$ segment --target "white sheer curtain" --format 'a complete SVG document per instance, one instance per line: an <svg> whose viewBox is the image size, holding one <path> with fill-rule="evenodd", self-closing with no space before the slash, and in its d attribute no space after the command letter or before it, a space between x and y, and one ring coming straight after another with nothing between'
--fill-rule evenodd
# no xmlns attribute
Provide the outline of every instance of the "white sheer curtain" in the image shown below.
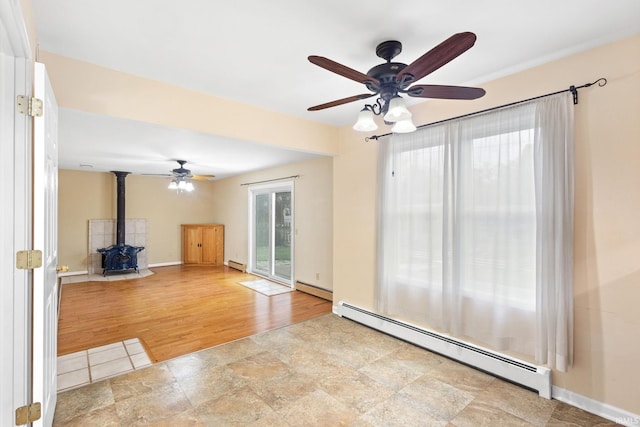
<svg viewBox="0 0 640 427"><path fill-rule="evenodd" d="M536 277L537 293L537 337L536 360L563 371L572 365L573 356L573 245L574 183L573 114L572 95L566 93L539 100L537 104L536 115L535 153L534 157L535 169L537 236Z"/></svg>
<svg viewBox="0 0 640 427"><path fill-rule="evenodd" d="M426 325L461 338L468 337L498 350L510 350L536 356L540 362L556 366L556 354L570 348L572 326L565 322L572 316L570 235L572 231L572 182L564 182L572 173L571 137L572 118L558 112L572 113L572 106L559 107L570 99L563 94L480 115L428 127L410 134L398 135L379 143L379 204L377 309L389 316ZM571 229L558 240L559 227ZM554 188L561 184L566 188L559 193ZM552 134L562 129L560 139ZM557 267L563 262L562 274ZM559 291L565 297L557 300ZM559 331L563 337L555 341Z"/></svg>

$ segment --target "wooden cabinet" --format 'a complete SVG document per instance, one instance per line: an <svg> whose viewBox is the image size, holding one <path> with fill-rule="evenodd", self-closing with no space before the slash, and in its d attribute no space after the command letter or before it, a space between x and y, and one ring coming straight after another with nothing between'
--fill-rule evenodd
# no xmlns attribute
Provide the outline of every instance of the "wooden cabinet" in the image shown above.
<svg viewBox="0 0 640 427"><path fill-rule="evenodd" d="M218 224L182 224L182 259L184 264L223 265L224 249L224 225Z"/></svg>

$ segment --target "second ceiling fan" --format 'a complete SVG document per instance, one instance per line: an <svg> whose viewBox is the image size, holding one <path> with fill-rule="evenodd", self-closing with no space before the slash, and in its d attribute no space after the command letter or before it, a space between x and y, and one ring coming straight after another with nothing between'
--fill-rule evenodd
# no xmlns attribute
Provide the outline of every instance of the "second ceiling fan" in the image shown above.
<svg viewBox="0 0 640 427"><path fill-rule="evenodd" d="M398 41L386 41L378 45L376 49L376 55L387 61L372 68L365 74L324 57L312 55L308 57L310 62L327 70L365 85L370 92L336 100L310 107L307 111L317 111L372 97L378 95L379 99L376 104L364 106L375 115L387 113L394 98L398 99L401 94L405 94L411 97L468 100L480 98L486 93L482 88L459 86L433 85L414 85L414 83L433 72L454 59L472 47L476 40L476 35L470 32L463 32L454 35L424 54L409 65L392 61L402 50L402 44Z"/></svg>
<svg viewBox="0 0 640 427"><path fill-rule="evenodd" d="M191 181L194 180L202 180L207 181L215 179L215 175L193 175L190 170L184 167L187 161L183 160L176 160L180 167L172 169L169 174L143 174L148 175L164 176L172 178L168 188L171 189L175 189L181 191L193 191L194 187Z"/></svg>

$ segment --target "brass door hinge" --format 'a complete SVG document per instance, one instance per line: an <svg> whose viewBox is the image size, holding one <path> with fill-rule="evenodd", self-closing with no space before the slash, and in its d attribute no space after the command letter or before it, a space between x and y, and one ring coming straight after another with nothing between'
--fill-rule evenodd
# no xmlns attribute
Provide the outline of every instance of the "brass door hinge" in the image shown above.
<svg viewBox="0 0 640 427"><path fill-rule="evenodd" d="M20 407L16 409L16 425L18 426L27 424L39 420L41 417L41 402L34 402L34 403Z"/></svg>
<svg viewBox="0 0 640 427"><path fill-rule="evenodd" d="M38 250L25 250L16 252L16 269L33 269L37 268L42 267L42 251Z"/></svg>
<svg viewBox="0 0 640 427"><path fill-rule="evenodd" d="M41 117L43 114L43 101L37 98L20 95L17 98L17 111L22 114L29 116L37 117Z"/></svg>

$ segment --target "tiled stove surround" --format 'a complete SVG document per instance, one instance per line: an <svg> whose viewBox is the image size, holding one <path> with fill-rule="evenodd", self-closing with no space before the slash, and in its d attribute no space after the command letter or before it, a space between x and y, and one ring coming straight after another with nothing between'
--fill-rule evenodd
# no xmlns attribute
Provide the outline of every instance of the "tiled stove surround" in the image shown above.
<svg viewBox="0 0 640 427"><path fill-rule="evenodd" d="M116 219L93 219L89 221L88 256L87 269L89 275L96 274L102 275L102 255L96 251L100 248L106 248L112 245L116 244ZM148 249L147 245L148 225L146 219L125 219L125 239L124 243L134 246L143 246L146 248L137 255L138 267L140 270L148 268Z"/></svg>

